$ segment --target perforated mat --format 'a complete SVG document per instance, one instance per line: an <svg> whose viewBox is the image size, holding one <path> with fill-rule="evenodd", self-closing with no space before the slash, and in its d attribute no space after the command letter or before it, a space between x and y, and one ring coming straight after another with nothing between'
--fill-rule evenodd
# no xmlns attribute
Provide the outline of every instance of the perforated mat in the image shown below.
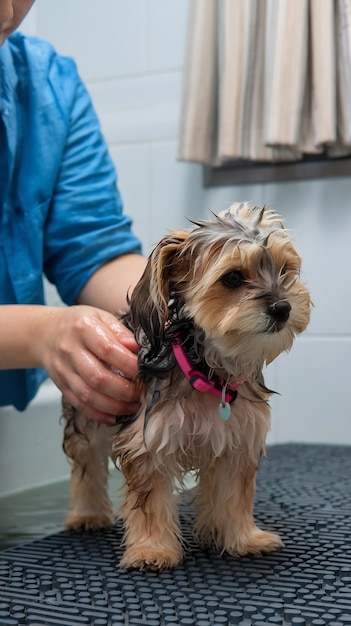
<svg viewBox="0 0 351 626"><path fill-rule="evenodd" d="M49 626L119 626L124 625L139 626L215 626L233 624L262 626L267 623L279 625L291 624L295 626L351 625L351 447L299 445L280 445L270 447L268 458L263 460L259 471L255 515L260 526L278 531L285 542L285 549L267 556L236 558L218 554L211 549L201 551L192 538L192 508L184 499L180 505L183 531L188 543L185 563L172 571L152 572L126 571L119 568L121 528L93 533L78 534L62 532L0 553L0 626L23 624L45 624Z"/></svg>

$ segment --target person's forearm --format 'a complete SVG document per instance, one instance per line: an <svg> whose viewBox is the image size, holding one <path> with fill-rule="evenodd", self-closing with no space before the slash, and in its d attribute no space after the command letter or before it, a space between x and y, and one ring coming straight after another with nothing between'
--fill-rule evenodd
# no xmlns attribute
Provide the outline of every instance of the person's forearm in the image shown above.
<svg viewBox="0 0 351 626"><path fill-rule="evenodd" d="M107 263L97 270L84 287L77 298L77 304L86 304L101 308L114 314L118 314L126 308L126 299L127 293L131 294L132 291L142 274L146 265L146 259L140 255L136 254L128 254L117 258Z"/></svg>
<svg viewBox="0 0 351 626"><path fill-rule="evenodd" d="M42 363L40 347L40 336L41 330L49 324L55 324L54 318L56 311L55 307L50 307L39 305L0 305L0 369L10 369L21 368L42 367Z"/></svg>
<svg viewBox="0 0 351 626"><path fill-rule="evenodd" d="M52 333L63 311L61 308L42 305L0 305L0 369L9 369L39 367L43 367L45 359L42 350L43 337ZM117 258L101 267L91 278L80 293L77 299L77 304L87 304L110 312L117 315L126 308L126 299L127 293L132 291L144 271L146 260L141 255L131 254Z"/></svg>
<svg viewBox="0 0 351 626"><path fill-rule="evenodd" d="M131 332L111 313L91 306L80 305L69 307L52 307L37 305L1 305L0 310L0 369L18 369L41 367L45 368L49 376L70 403L83 412L90 418L106 424L115 424L117 415L135 414L139 408L140 387L134 380L138 372L138 366L136 353L137 345Z"/></svg>

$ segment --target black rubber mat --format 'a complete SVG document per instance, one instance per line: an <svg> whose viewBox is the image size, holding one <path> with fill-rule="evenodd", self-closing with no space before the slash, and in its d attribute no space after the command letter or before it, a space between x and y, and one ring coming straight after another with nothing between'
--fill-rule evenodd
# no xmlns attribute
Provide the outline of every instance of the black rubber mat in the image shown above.
<svg viewBox="0 0 351 626"><path fill-rule="evenodd" d="M351 625L351 447L302 445L280 445L269 448L268 459L263 459L259 472L255 514L259 525L279 532L286 546L281 551L267 556L237 558L218 554L211 549L201 551L192 538L192 508L183 500L180 505L183 531L188 543L185 563L171 571L154 572L126 571L119 568L121 527L112 530L81 534L62 532L0 553L0 626L22 624L45 624L49 626L128 626L173 626L214 626L236 624L244 626L269 624L302 626Z"/></svg>

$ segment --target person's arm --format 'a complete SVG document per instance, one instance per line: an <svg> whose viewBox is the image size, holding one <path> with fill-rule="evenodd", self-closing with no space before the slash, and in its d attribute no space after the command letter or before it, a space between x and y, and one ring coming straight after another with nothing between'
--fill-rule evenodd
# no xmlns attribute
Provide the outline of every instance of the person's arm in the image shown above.
<svg viewBox="0 0 351 626"><path fill-rule="evenodd" d="M1 305L0 310L0 369L44 367L51 378L65 396L69 402L93 419L108 424L116 424L116 416L135 413L139 407L140 387L132 380L137 374L137 358L134 353L137 349L137 345L132 335L115 316L107 312L89 306L55 307L36 305ZM123 377L117 373L123 371Z"/></svg>
<svg viewBox="0 0 351 626"><path fill-rule="evenodd" d="M100 131L100 126L89 97L74 68L67 60L57 58L57 63L64 66L56 77L53 69L51 81L59 91L62 87L62 75L75 84L69 108L69 127L50 207L45 223L44 242L44 270L47 277L57 288L64 302L69 305L77 304L82 306L71 306L64 312L54 312L43 320L43 334L39 336L43 347L40 360L52 379L72 404L90 416L101 421L113 421L111 417L136 412L135 402L140 398L140 387L129 380L137 375L137 345L131 333L114 317L126 308L127 291L132 289L143 272L145 260L138 254L142 245L131 229L131 219L123 213L122 202L116 184L116 172ZM68 98L66 89L58 96L63 100Z"/></svg>
<svg viewBox="0 0 351 626"><path fill-rule="evenodd" d="M76 301L80 304L87 304L101 308L117 315L126 309L126 298L127 294L131 295L132 290L141 276L146 266L146 262L145 258L137 254L127 254L112 260L101 266L88 281L79 294Z"/></svg>

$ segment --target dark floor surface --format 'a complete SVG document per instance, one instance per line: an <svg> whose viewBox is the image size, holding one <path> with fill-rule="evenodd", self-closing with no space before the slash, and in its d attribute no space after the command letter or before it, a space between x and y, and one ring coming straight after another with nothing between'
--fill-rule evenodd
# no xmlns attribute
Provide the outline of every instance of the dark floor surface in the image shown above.
<svg viewBox="0 0 351 626"><path fill-rule="evenodd" d="M18 624L40 624L50 626L222 626L233 624L262 626L268 624L299 626L351 626L351 446L280 445L271 447L259 470L255 515L259 526L279 532L286 546L280 551L271 555L236 558L227 554L219 555L211 548L201 549L192 538L193 510L185 498L180 506L182 530L187 545L184 563L171 571L153 572L127 571L120 568L122 528L118 523L114 529L92 533L58 532L68 504L68 485L63 484L26 494L18 505L9 499L1 514L2 546L21 544L0 553L0 626L14 626ZM52 533L56 533L25 544L30 539Z"/></svg>
<svg viewBox="0 0 351 626"><path fill-rule="evenodd" d="M0 551L50 534L60 532L63 527L63 521L68 511L70 502L69 487L69 480L31 489L30 489L0 498ZM111 501L118 503L117 492L121 482L121 474L116 470L111 472L109 487Z"/></svg>

